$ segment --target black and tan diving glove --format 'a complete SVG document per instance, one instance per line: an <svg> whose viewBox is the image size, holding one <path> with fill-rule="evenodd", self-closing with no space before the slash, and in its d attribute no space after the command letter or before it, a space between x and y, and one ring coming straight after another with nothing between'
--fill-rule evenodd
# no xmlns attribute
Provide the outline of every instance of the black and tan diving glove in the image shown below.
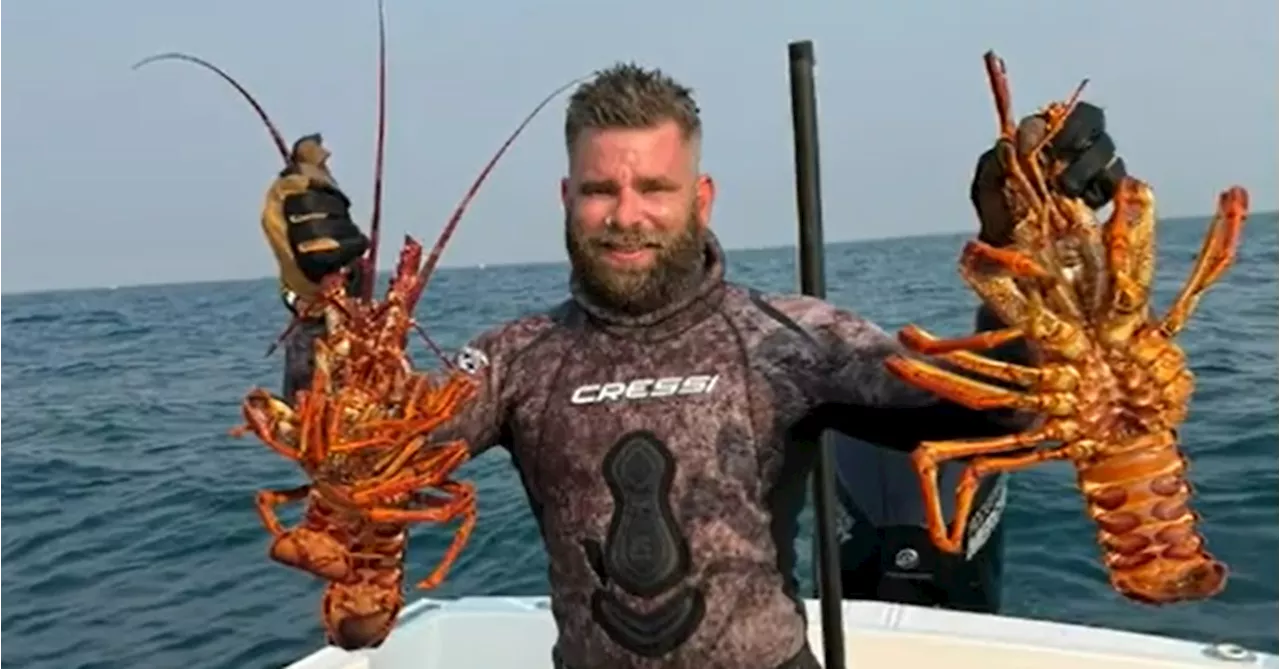
<svg viewBox="0 0 1280 669"><path fill-rule="evenodd" d="M1046 159L1065 165L1052 186L1065 196L1079 198L1096 211L1111 202L1120 179L1126 175L1125 164L1117 153L1115 143L1105 129L1105 115L1101 108L1086 102L1080 102L1068 117L1062 129L1047 145L1045 155ZM1014 219L1002 189L1005 173L998 151L994 147L980 155L971 187L971 199L981 222L980 240L996 247L1011 244ZM1018 142L1022 145L1032 145L1043 137L1045 122L1035 114L1022 119L1018 129Z"/></svg>

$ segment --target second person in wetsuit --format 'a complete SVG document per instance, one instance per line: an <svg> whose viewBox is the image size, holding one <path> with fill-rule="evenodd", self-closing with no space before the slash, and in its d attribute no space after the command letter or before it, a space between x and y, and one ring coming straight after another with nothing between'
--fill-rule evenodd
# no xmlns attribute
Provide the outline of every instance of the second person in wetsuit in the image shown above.
<svg viewBox="0 0 1280 669"><path fill-rule="evenodd" d="M284 341L284 367L283 396L292 404L296 391L310 384L314 356L313 343L326 330L319 306L314 303L322 279L335 272L348 272L348 291L358 291L362 279L358 260L368 248L369 240L351 218L349 199L339 188L328 167L329 152L323 145L319 133L301 137L293 146L289 163L272 183L266 194L261 217L262 229L279 267L281 300L292 315L300 320Z"/></svg>
<svg viewBox="0 0 1280 669"><path fill-rule="evenodd" d="M939 551L928 536L918 478L908 455L834 433L843 596L847 599L865 599L993 613L1000 612L1005 536L1003 513L1008 501L1008 474L988 476L980 485L969 520L963 554L955 555ZM1081 199L1096 211L1110 202L1126 168L1106 130L1104 112L1086 101L1077 106L1047 148L1046 157L1066 164L1057 185L1061 193ZM994 148L981 155L971 184L971 200L980 221L979 239L1000 248L1011 243L1013 220L1001 189L1005 172ZM952 459L939 466L939 483L945 520L952 522L953 492L968 461ZM983 354L1007 362L1026 364L1030 358L1024 342L1018 339ZM984 304L975 315L975 332L999 329L1006 327ZM1012 414L1008 423L1011 431L1024 425ZM1030 116L1021 124L1024 129L1037 127ZM1025 131L1027 142L1041 138ZM815 444L819 436L806 435Z"/></svg>

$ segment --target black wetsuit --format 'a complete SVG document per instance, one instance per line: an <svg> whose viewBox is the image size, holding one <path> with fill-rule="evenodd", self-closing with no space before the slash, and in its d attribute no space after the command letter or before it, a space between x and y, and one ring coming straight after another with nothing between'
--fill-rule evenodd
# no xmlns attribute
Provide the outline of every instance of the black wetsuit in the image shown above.
<svg viewBox="0 0 1280 669"><path fill-rule="evenodd" d="M705 279L695 289L659 312L628 318L594 302L574 284L574 298L548 312L516 320L480 336L459 355L459 365L481 379L480 394L438 438L467 438L477 453L500 443L510 449L549 553L552 610L558 625L556 665L567 669L610 668L766 669L819 666L806 642L807 625L794 572L797 523L816 450L793 442L792 432L802 426L829 427L894 449L909 450L921 440L985 436L1004 432L987 415L962 409L900 382L883 368L885 356L902 350L894 339L871 323L814 298L766 296L723 281L722 255L713 239L707 246Z"/></svg>

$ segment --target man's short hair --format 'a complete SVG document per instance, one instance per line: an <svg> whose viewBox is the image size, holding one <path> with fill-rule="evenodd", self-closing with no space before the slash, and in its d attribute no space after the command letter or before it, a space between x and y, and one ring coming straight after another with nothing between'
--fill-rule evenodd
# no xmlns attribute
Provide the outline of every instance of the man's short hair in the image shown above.
<svg viewBox="0 0 1280 669"><path fill-rule="evenodd" d="M678 125L685 140L701 138L701 122L692 89L682 85L658 69L647 70L634 63L619 63L608 69L599 71L592 80L579 86L570 98L565 118L565 136L567 148L571 151L575 141L585 129L632 129L653 127L672 120Z"/></svg>

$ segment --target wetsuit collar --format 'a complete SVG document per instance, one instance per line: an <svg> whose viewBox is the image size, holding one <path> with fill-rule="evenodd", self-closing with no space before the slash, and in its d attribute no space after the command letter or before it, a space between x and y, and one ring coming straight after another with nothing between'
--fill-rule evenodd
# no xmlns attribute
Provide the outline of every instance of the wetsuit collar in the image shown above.
<svg viewBox="0 0 1280 669"><path fill-rule="evenodd" d="M582 288L576 273L571 278L571 290L574 300L598 326L618 335L654 341L674 336L694 325L715 311L723 297L725 268L723 252L714 233L708 231L704 255L705 261L702 279L683 295L661 308L642 315L625 314L594 301Z"/></svg>

